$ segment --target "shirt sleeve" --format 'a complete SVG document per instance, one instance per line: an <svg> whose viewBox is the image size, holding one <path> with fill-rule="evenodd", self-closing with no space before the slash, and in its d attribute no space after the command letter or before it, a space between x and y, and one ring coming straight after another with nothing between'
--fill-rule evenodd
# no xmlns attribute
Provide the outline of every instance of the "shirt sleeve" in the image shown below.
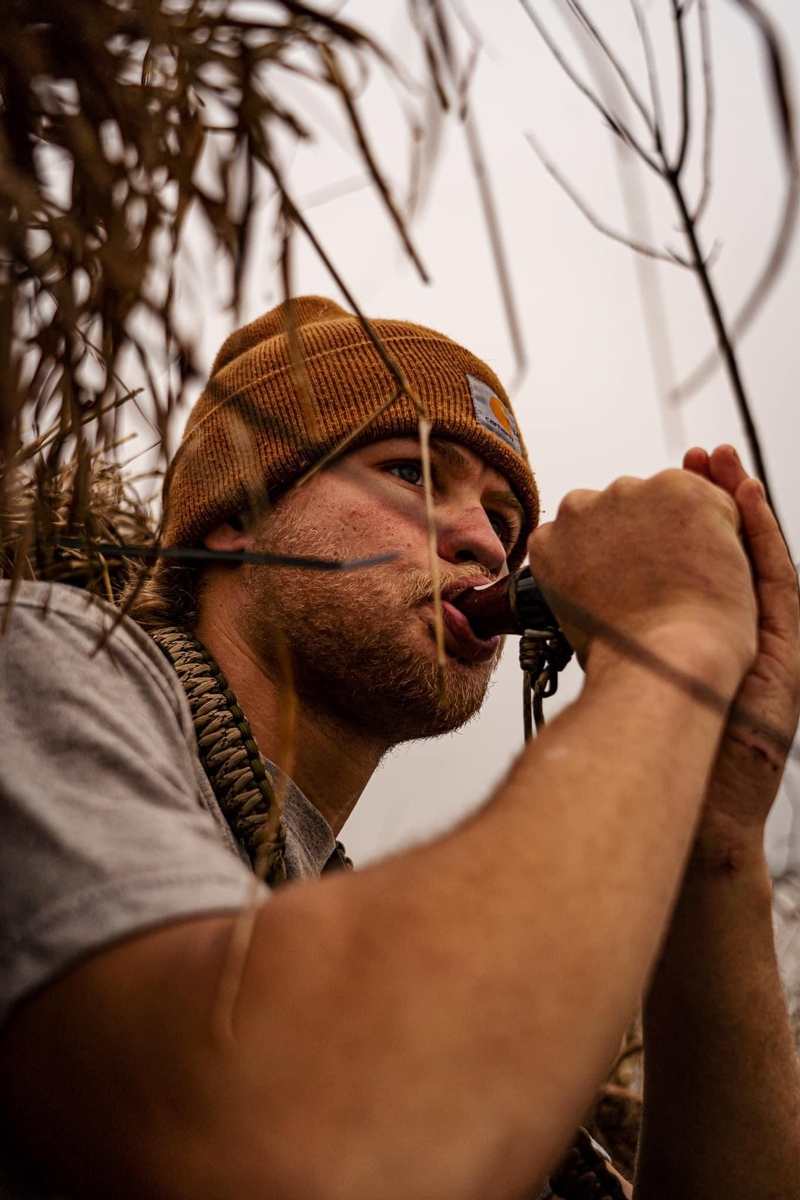
<svg viewBox="0 0 800 1200"><path fill-rule="evenodd" d="M118 619L116 611L69 587L24 583L15 593L0 641L0 913L0 1023L17 1003L84 957L124 937L180 918L241 908L251 896L253 876L227 844L198 796L191 730L178 680L152 641L127 619L118 624L103 646L102 637ZM7 610L8 585L0 585L0 617Z"/></svg>

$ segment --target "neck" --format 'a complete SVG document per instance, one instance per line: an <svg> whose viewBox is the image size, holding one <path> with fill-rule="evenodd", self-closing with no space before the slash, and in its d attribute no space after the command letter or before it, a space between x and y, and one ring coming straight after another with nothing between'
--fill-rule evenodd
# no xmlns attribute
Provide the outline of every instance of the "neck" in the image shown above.
<svg viewBox="0 0 800 1200"><path fill-rule="evenodd" d="M339 833L388 747L327 714L313 711L298 700L288 680L277 680L268 673L239 634L233 622L221 622L204 611L195 633L220 666L250 725L260 752L288 774L327 821L335 836Z"/></svg>

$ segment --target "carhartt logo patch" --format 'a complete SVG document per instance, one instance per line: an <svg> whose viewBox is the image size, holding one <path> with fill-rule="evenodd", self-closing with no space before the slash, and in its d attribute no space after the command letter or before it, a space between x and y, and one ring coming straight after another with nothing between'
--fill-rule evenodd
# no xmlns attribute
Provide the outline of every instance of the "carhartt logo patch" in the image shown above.
<svg viewBox="0 0 800 1200"><path fill-rule="evenodd" d="M467 373L467 377L476 418L481 426L493 433L514 449L517 454L521 454L521 446L514 418L505 404L488 385L476 377Z"/></svg>

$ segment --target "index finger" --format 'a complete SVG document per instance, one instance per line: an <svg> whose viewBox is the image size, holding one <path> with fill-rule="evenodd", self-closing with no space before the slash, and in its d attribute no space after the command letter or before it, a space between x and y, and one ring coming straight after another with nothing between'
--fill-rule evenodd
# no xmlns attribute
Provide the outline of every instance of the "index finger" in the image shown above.
<svg viewBox="0 0 800 1200"><path fill-rule="evenodd" d="M753 568L761 613L762 626L784 639L797 639L800 620L800 604L797 575L775 515L767 503L763 486L758 480L746 476L737 488L734 497L741 514L742 529Z"/></svg>

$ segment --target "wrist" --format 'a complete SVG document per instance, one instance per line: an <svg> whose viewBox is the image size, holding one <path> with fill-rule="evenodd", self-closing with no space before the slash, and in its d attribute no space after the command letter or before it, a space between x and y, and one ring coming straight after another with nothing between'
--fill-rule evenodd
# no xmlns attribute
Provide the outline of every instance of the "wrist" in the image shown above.
<svg viewBox="0 0 800 1200"><path fill-rule="evenodd" d="M741 964L749 956L748 971L760 956L772 957L772 884L762 847L740 844L736 850L731 844L725 850L692 848L657 962L646 993L644 1010L648 1024L675 1016L676 1004L683 1015L694 1009L704 1021L713 1019L714 996L719 996L737 977L729 972L733 962Z"/></svg>
<svg viewBox="0 0 800 1200"><path fill-rule="evenodd" d="M724 714L735 696L747 667L720 637L707 628L689 623L674 623L636 632L616 631L598 634L590 644L585 661L585 668L588 684L634 667L645 670L680 688L700 702Z"/></svg>
<svg viewBox="0 0 800 1200"><path fill-rule="evenodd" d="M706 808L701 817L700 824L687 863L684 879L685 885L700 884L721 879L745 879L766 884L771 887L764 845L764 829L762 823L755 823L746 827L711 812Z"/></svg>

